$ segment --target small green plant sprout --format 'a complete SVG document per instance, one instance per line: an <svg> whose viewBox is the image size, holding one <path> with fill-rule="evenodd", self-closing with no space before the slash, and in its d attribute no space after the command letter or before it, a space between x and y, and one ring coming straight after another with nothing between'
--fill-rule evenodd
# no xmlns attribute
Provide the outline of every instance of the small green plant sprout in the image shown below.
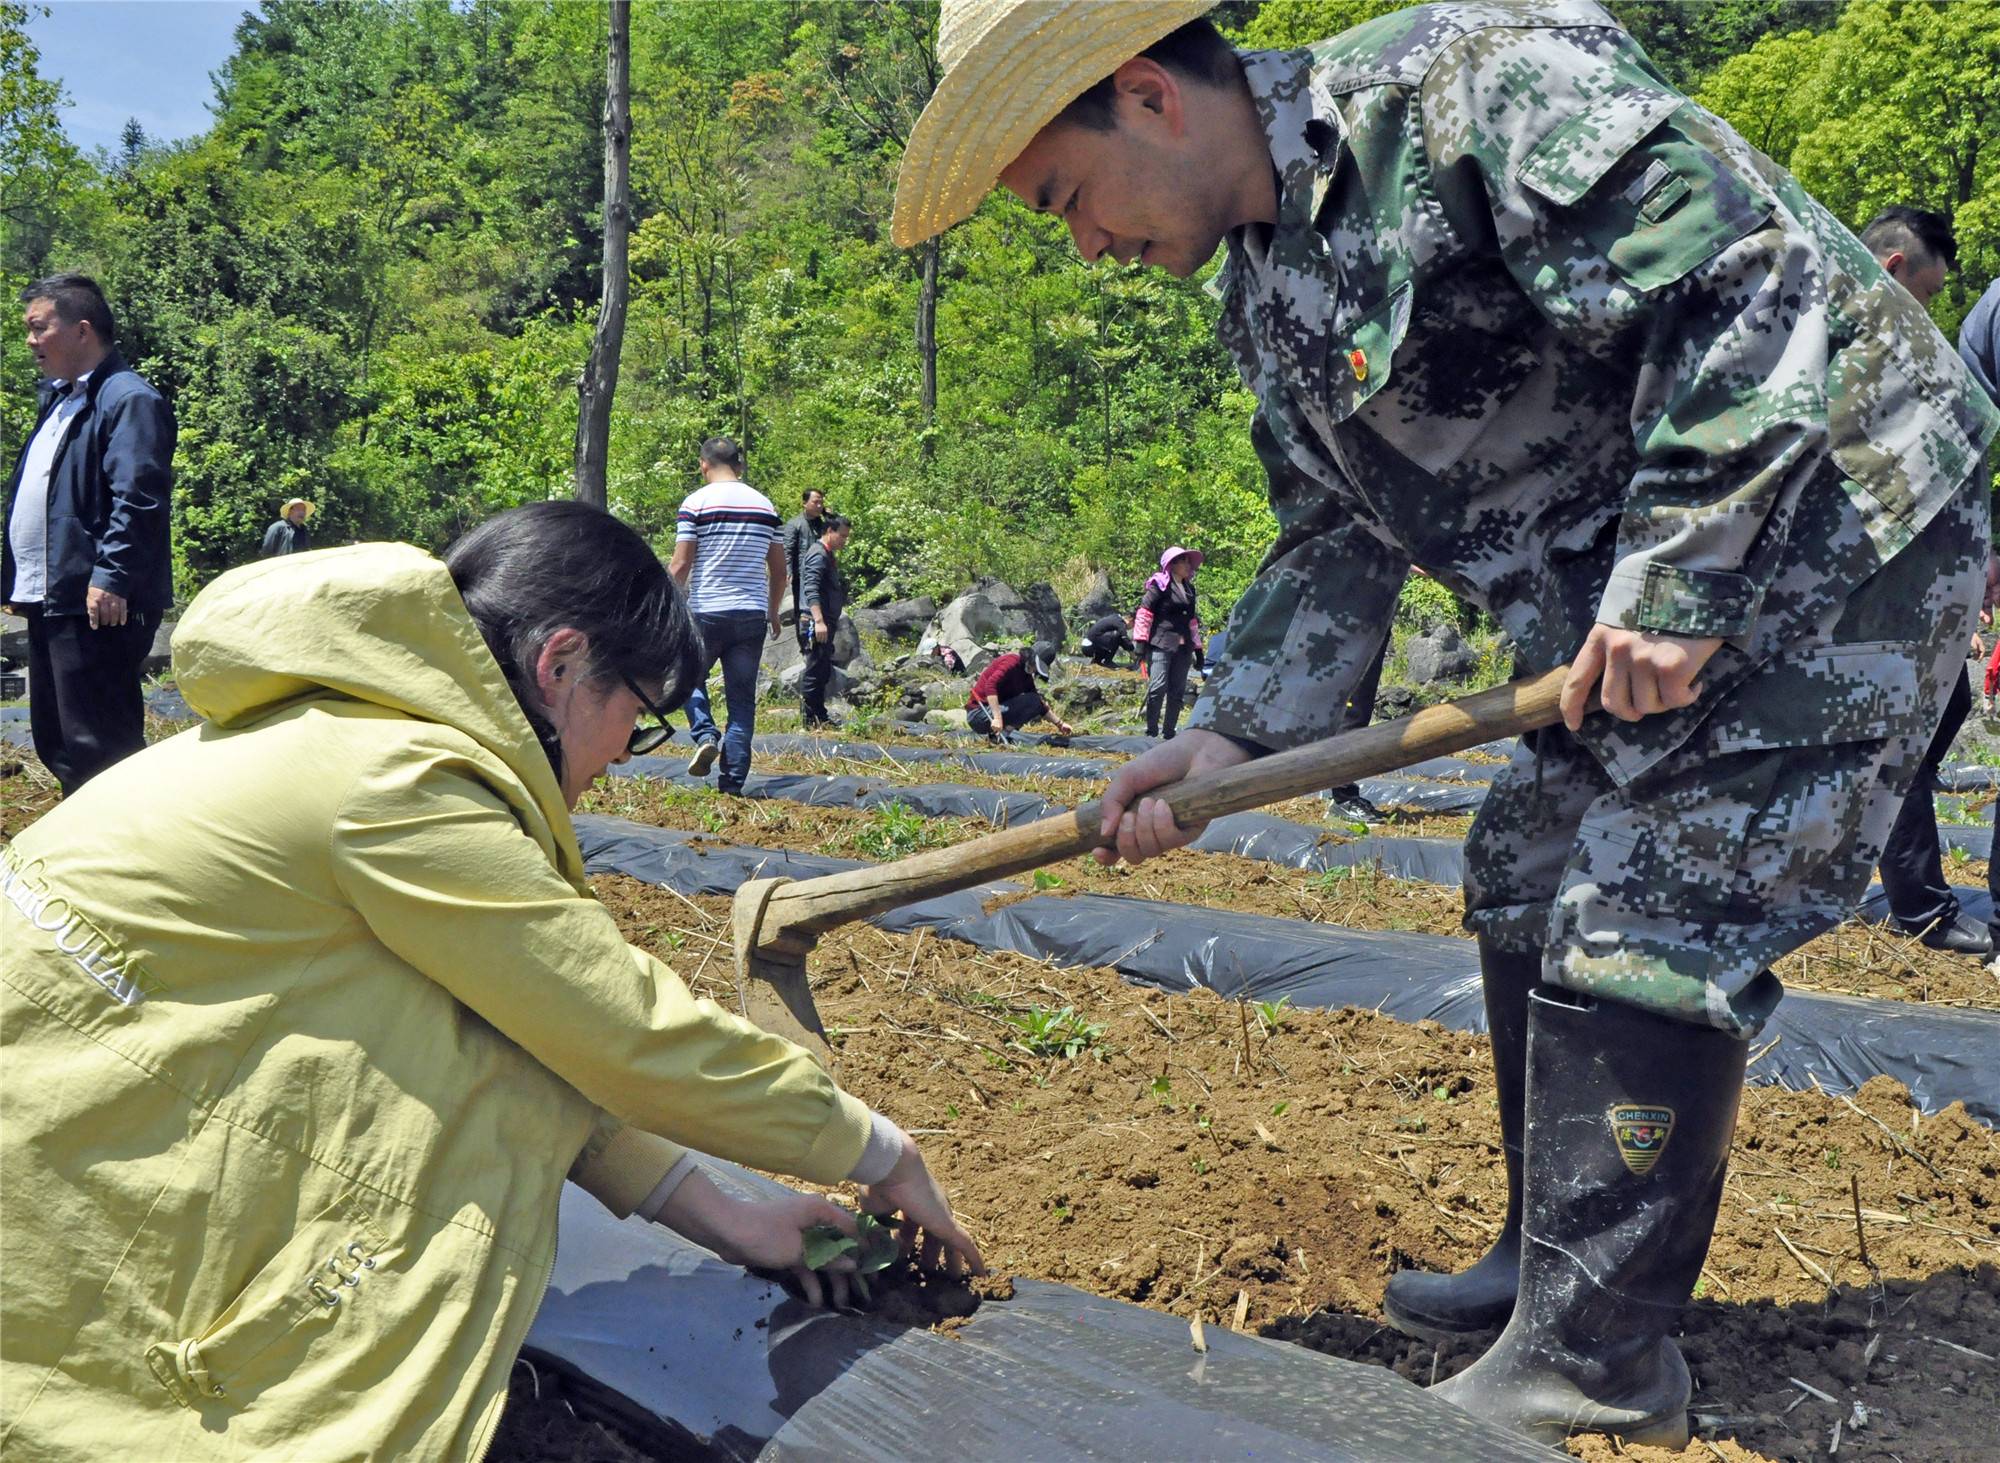
<svg viewBox="0 0 2000 1463"><path fill-rule="evenodd" d="M1036 891L1046 892L1064 887L1065 881L1060 877L1046 870L1038 870L1033 873L1032 880Z"/></svg>
<svg viewBox="0 0 2000 1463"><path fill-rule="evenodd" d="M1153 1094L1160 1097L1164 1097L1170 1094L1172 1090L1171 1082L1167 1074L1163 1071L1152 1081L1150 1090Z"/></svg>
<svg viewBox="0 0 2000 1463"><path fill-rule="evenodd" d="M1450 1100L1451 1095L1448 1087L1441 1085L1433 1089L1432 1095L1435 1101L1446 1102Z"/></svg>
<svg viewBox="0 0 2000 1463"><path fill-rule="evenodd" d="M924 818L899 799L875 808L870 824L855 835L855 847L873 859L896 859L938 843L938 836Z"/></svg>
<svg viewBox="0 0 2000 1463"><path fill-rule="evenodd" d="M1072 1060L1095 1044L1104 1033L1104 1026L1088 1022L1070 1006L1052 1010L1041 1006L1032 1006L1025 1011L1010 1013L1004 1019L1020 1033L1008 1043L1034 1057Z"/></svg>
<svg viewBox="0 0 2000 1463"><path fill-rule="evenodd" d="M946 1111L947 1117L952 1120L957 1120L960 1116L960 1109L954 1104L947 1104Z"/></svg>
<svg viewBox="0 0 2000 1463"><path fill-rule="evenodd" d="M1823 1151L1823 1163L1828 1169L1837 1171L1841 1169L1843 1160L1842 1150L1837 1146L1830 1146Z"/></svg>
<svg viewBox="0 0 2000 1463"><path fill-rule="evenodd" d="M699 819L706 831L712 835L721 835L728 825L727 815L720 809L712 806L703 808L699 813Z"/></svg>
<svg viewBox="0 0 2000 1463"><path fill-rule="evenodd" d="M1352 879L1355 875L1355 867L1343 865L1327 869L1317 874L1309 881L1313 888L1321 892L1329 892L1337 885Z"/></svg>
<svg viewBox="0 0 2000 1463"><path fill-rule="evenodd" d="M1273 1037L1282 1030L1287 1022L1291 1004L1291 997L1287 995L1274 1002L1256 1002L1254 1008L1262 1028Z"/></svg>
<svg viewBox="0 0 2000 1463"><path fill-rule="evenodd" d="M884 1270L895 1261L900 1250L893 1228L867 1213L856 1217L856 1236L850 1237L831 1225L823 1224L811 1226L802 1232L804 1264L810 1269L821 1270L844 1256L852 1256L855 1266L853 1282L864 1301L873 1301L866 1275Z"/></svg>
<svg viewBox="0 0 2000 1463"><path fill-rule="evenodd" d="M1281 1117L1285 1114L1289 1107L1289 1102L1281 1100L1274 1104L1270 1114L1274 1117Z"/></svg>

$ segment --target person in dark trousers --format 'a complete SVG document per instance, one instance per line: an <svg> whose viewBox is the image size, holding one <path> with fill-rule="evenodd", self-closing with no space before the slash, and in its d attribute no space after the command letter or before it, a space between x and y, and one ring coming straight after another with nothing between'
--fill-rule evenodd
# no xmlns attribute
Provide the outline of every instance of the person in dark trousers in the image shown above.
<svg viewBox="0 0 2000 1463"><path fill-rule="evenodd" d="M825 497L818 488L804 491L801 511L783 526L783 540L794 618L798 613L801 563L808 546L820 537L825 510Z"/></svg>
<svg viewBox="0 0 2000 1463"><path fill-rule="evenodd" d="M701 444L698 466L704 484L679 504L670 573L685 589L709 660L687 701L689 731L696 748L686 767L691 776L705 776L720 758L717 788L723 794L740 795L751 766L756 705L756 679L764 641L779 636L785 569L778 541L780 519L771 501L742 480L743 450L729 437L713 437ZM721 665L728 720L727 732L717 730L706 686L709 669Z"/></svg>
<svg viewBox="0 0 2000 1463"><path fill-rule="evenodd" d="M1173 545L1161 555L1159 570L1148 581L1134 619L1133 638L1150 673L1144 708L1148 735L1174 738L1184 701L1189 668L1204 645L1193 578L1204 557L1200 552Z"/></svg>
<svg viewBox="0 0 2000 1463"><path fill-rule="evenodd" d="M1972 707L1972 693L1968 674L1962 667L1944 708L1943 715L1883 847L1878 866L1893 924L1904 933L1919 936L1925 947L1981 957L1992 954L1995 942L1983 924L1964 914L1944 872L1935 807L1939 765L1949 751ZM1958 261L1951 223L1941 214L1903 205L1882 210L1859 235L1889 276L1927 308Z"/></svg>
<svg viewBox="0 0 2000 1463"><path fill-rule="evenodd" d="M1136 648L1132 638L1133 617L1110 613L1101 617L1090 626L1080 642L1080 650L1092 663L1104 668L1112 668L1120 654L1136 654Z"/></svg>
<svg viewBox="0 0 2000 1463"><path fill-rule="evenodd" d="M997 741L1045 716L1060 736L1070 736L1073 730L1048 703L1036 682L1045 682L1052 671L1058 651L1053 641L1037 641L1029 655L1010 651L992 660L972 683L967 704L967 727Z"/></svg>
<svg viewBox="0 0 2000 1463"><path fill-rule="evenodd" d="M833 669L833 641L848 598L846 585L838 565L838 555L850 540L850 521L835 513L821 518L819 537L808 544L800 560L797 629L806 664L800 681L803 721L808 729L837 727L838 723L828 713L824 700Z"/></svg>
<svg viewBox="0 0 2000 1463"><path fill-rule="evenodd" d="M259 557L266 558L308 551L312 548L311 533L307 526L307 520L315 509L308 500L294 497L284 504L279 518L268 527L262 541Z"/></svg>
<svg viewBox="0 0 2000 1463"><path fill-rule="evenodd" d="M69 796L100 771L143 746L142 666L171 593L169 504L176 426L171 407L115 352L115 322L100 287L86 275L62 274L32 283L20 294L29 348L45 378L36 424L14 467L8 491L4 550L0 550L0 599L27 621L31 726L36 753Z"/></svg>
<svg viewBox="0 0 2000 1463"><path fill-rule="evenodd" d="M1343 733L1364 728L1370 724L1389 645L1387 635L1368 669L1350 697L1339 722L1339 731ZM1381 810L1366 797L1358 784L1350 783L1329 789L1326 795L1329 811L1343 818L1363 824L1378 823L1383 817Z"/></svg>
<svg viewBox="0 0 2000 1463"><path fill-rule="evenodd" d="M1957 341L1958 354L1977 382L1996 403L2000 406L2000 278L1990 283L1962 324ZM1993 628L1996 640L1993 656L2000 661L2000 624L1995 623L1996 599L2000 599L2000 581L1996 581L1995 557L1989 553L1986 596L1981 619ZM1988 883L1996 918L2000 921L2000 859L1988 859ZM1984 690L1990 703L1994 692L1994 674L1989 664ZM1989 928L1989 937L1996 952L2000 952L2000 924ZM2000 842L2000 801L1995 804L1995 837ZM2000 976L2000 953L1996 954L1987 969Z"/></svg>

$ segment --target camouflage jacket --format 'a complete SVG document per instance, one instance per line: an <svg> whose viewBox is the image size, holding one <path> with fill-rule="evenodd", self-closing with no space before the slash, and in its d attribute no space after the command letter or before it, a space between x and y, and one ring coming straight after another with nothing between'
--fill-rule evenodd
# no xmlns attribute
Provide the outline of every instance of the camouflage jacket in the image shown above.
<svg viewBox="0 0 2000 1463"><path fill-rule="evenodd" d="M1629 725L1595 717L1585 738L1612 777L1624 783L1688 738L1721 691L1820 624L1969 481L2000 421L1926 314L1827 211L1727 126L1670 88L1634 41L1593 4L1443 4L1396 12L1309 49L1242 56L1279 177L1279 220L1229 235L1219 331L1259 404L1252 432L1279 525L1278 539L1230 621L1227 652L1193 723L1278 748L1332 733L1414 563L1495 616L1516 641L1521 669L1549 668L1574 654L1593 622L1726 640L1707 672L1702 704Z"/></svg>

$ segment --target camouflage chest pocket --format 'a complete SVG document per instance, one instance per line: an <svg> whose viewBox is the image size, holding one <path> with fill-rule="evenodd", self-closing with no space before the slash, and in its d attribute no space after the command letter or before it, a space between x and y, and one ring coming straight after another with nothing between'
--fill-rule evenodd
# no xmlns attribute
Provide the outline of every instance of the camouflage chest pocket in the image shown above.
<svg viewBox="0 0 2000 1463"><path fill-rule="evenodd" d="M1539 222L1537 286L1561 287L1571 275L1586 275L1597 260L1605 260L1625 283L1643 292L1670 285L1762 224L1772 213L1773 201L1702 141L1714 129L1705 115L1678 94L1644 87L1625 87L1598 99L1553 129L1519 165L1515 177L1522 188L1553 206Z"/></svg>
<svg viewBox="0 0 2000 1463"><path fill-rule="evenodd" d="M1313 425L1325 438L1380 392L1392 376L1392 358L1409 330L1412 308L1412 286L1406 282L1374 305L1347 314L1347 318L1329 328L1317 381L1310 382L1299 394L1302 406Z"/></svg>

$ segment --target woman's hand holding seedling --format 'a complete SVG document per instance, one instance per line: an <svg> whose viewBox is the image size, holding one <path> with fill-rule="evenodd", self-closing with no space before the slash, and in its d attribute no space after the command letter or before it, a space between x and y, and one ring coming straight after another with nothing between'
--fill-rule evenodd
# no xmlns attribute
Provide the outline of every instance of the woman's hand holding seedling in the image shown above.
<svg viewBox="0 0 2000 1463"><path fill-rule="evenodd" d="M916 1256L925 1269L944 1270L954 1276L985 1273L984 1263L973 1240L954 1220L949 1203L912 1141L905 1137L902 1152L888 1175L880 1182L862 1189L862 1208L867 1214L886 1215L900 1211L905 1221L899 1230L903 1254Z"/></svg>
<svg viewBox="0 0 2000 1463"><path fill-rule="evenodd" d="M789 1191L767 1199L737 1199L725 1194L698 1170L681 1181L658 1215L658 1221L727 1261L751 1269L790 1272L805 1300L814 1305L848 1306L850 1282L857 1268L851 1254L814 1254L813 1233L855 1237L857 1216L822 1196Z"/></svg>

